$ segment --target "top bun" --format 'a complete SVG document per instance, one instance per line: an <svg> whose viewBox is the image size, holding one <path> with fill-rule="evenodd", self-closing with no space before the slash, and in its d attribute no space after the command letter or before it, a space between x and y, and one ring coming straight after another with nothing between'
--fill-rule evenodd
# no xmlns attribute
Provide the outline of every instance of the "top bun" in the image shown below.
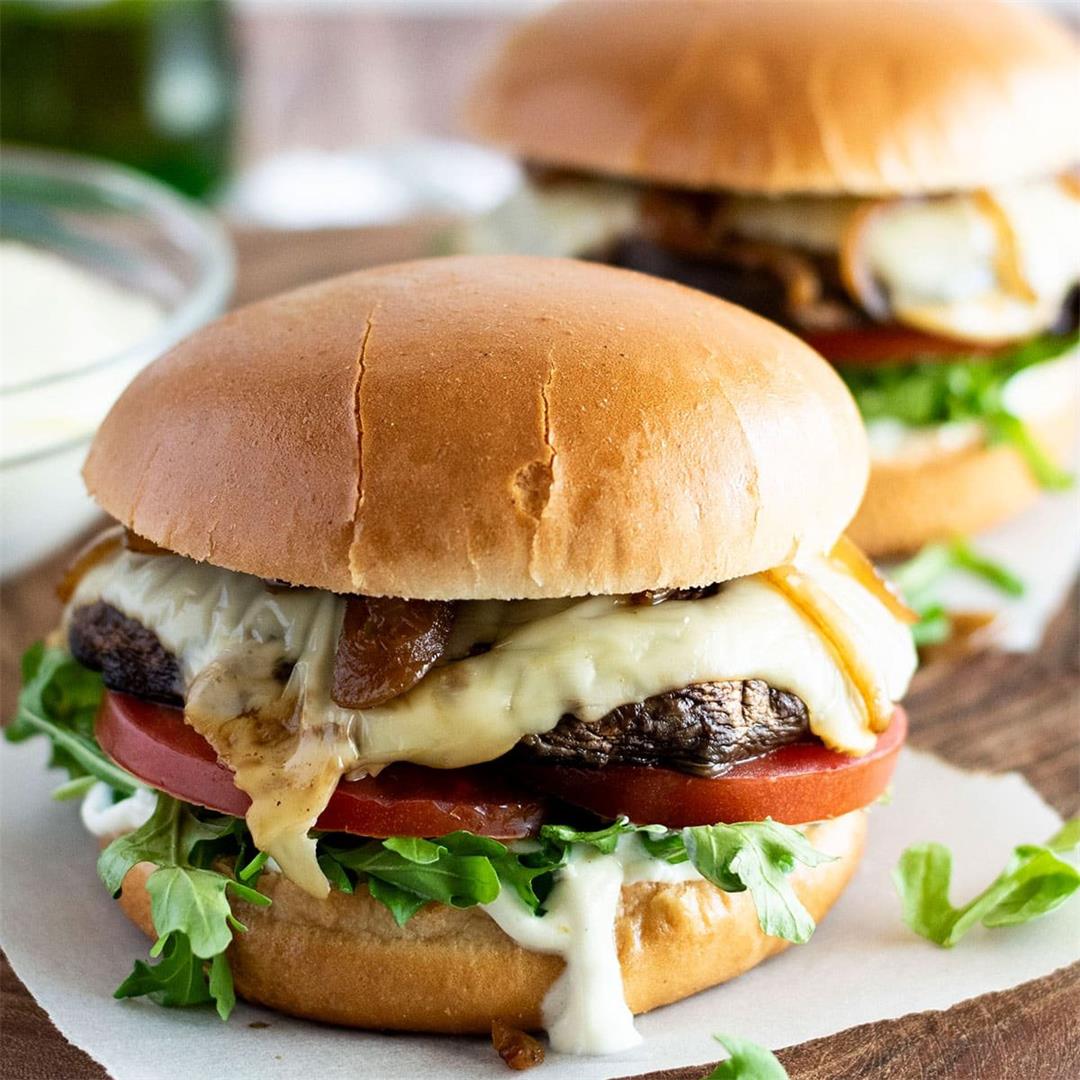
<svg viewBox="0 0 1080 1080"><path fill-rule="evenodd" d="M797 338L744 310L701 293L627 271L569 260L498 256L425 260L351 274L246 307L198 332L142 372L114 405L94 441L83 472L88 488L103 508L141 536L178 553L231 569L337 591L434 599L546 597L698 585L755 572L832 545L855 512L869 471L865 438L854 404L833 369Z"/></svg>
<svg viewBox="0 0 1080 1080"><path fill-rule="evenodd" d="M975 189L1052 174L1080 161L1080 128L1072 108L1080 93L1080 56L1074 36L1030 5L954 0L915 3L896 0L625 0L617 3L580 0L553 9L520 29L471 99L470 120L475 132L537 163L695 189L729 189L749 192L881 195Z"/></svg>

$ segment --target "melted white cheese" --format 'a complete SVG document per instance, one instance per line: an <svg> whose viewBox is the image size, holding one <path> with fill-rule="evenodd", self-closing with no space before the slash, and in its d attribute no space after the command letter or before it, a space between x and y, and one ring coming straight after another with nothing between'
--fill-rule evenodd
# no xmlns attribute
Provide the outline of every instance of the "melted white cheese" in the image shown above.
<svg viewBox="0 0 1080 1080"><path fill-rule="evenodd" d="M638 193L633 186L609 180L566 177L542 183L528 181L513 195L489 214L463 227L457 239L457 250L472 253L508 252L550 256L577 256L605 246L632 229L637 219Z"/></svg>
<svg viewBox="0 0 1080 1080"><path fill-rule="evenodd" d="M1056 182L1046 181L988 193L1011 240L1003 240L992 216L974 195L960 195L920 201L900 201L878 213L867 227L866 252L872 272L884 284L897 320L930 332L972 340L1007 340L1028 336L1050 327L1058 317L1068 291L1080 276L1080 202Z"/></svg>
<svg viewBox="0 0 1080 1080"><path fill-rule="evenodd" d="M133 831L141 827L153 814L157 799L156 793L146 788L137 788L132 795L114 802L112 790L107 784L100 782L93 785L84 796L80 809L82 823L89 833L98 838L113 838Z"/></svg>
<svg viewBox="0 0 1080 1080"><path fill-rule="evenodd" d="M1080 201L1053 178L991 191L984 196L966 193L923 199L899 199L884 205L868 220L862 248L870 269L886 292L896 320L930 332L969 340L992 341L1020 338L1046 330L1058 317L1067 292L1080 278ZM733 232L749 238L797 246L824 253L839 251L856 212L867 203L849 198L736 196L724 209ZM1019 290L1003 267L1014 262L1024 287ZM998 225L1006 227L1016 252L1005 251ZM987 211L987 199L997 206L994 215Z"/></svg>
<svg viewBox="0 0 1080 1080"><path fill-rule="evenodd" d="M253 797L247 820L256 845L276 858L288 876L316 896L328 892L308 834L343 774L371 772L398 760L448 769L490 760L508 751L526 734L548 732L568 712L592 722L621 705L695 683L756 678L799 696L807 706L811 730L829 746L854 754L866 753L875 745L874 721L864 693L844 661L808 618L762 574L729 582L712 597L640 607L612 597L589 597L569 603L507 603L490 652L437 667L412 690L378 708L354 712L336 706L328 694L344 600L317 590L271 591L261 580L174 556L122 551L91 569L79 584L68 611L101 599L145 625L179 658L187 693L186 717L235 771L237 786ZM916 665L910 633L869 590L824 558L799 566L801 576L829 600L840 636L855 649L861 671L868 672L875 700L898 701ZM491 623L490 614L467 609L463 619ZM294 665L284 687L275 677L283 662Z"/></svg>

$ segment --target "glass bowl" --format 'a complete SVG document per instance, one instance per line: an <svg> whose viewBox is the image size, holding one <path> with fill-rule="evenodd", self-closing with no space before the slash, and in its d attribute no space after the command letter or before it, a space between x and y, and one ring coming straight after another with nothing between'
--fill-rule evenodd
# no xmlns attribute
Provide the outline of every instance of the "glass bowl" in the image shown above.
<svg viewBox="0 0 1080 1080"><path fill-rule="evenodd" d="M150 333L125 350L43 376L11 366L25 357L0 357L7 370L0 393L0 577L9 575L42 558L83 530L98 512L83 489L79 471L94 431L117 396L142 367L223 310L232 288L234 271L232 248L224 229L208 212L155 181L121 167L71 155L5 148L0 156L0 238L47 251L121 287L154 300L163 316ZM42 318L65 318L64 309L44 298L40 308Z"/></svg>

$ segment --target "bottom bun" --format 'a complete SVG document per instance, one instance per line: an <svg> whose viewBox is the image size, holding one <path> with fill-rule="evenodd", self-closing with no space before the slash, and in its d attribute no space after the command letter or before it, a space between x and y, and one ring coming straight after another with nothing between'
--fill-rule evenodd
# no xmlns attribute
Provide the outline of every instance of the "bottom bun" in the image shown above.
<svg viewBox="0 0 1080 1080"><path fill-rule="evenodd" d="M314 899L277 874L264 873L258 887L274 901L267 909L235 902L237 915L250 929L237 935L228 953L239 996L291 1015L355 1027L453 1033L488 1033L495 1017L520 1028L540 1029L543 998L564 967L560 957L528 951L515 943L479 907L460 910L431 903L402 927L362 888L351 896L335 891L324 901ZM739 975L788 945L761 933L750 893L728 894L704 881L674 884L638 883L623 887L616 934L627 1004L637 1014L673 1002ZM796 893L816 921L821 919L846 887L862 854L866 829L865 811L858 811L806 829L811 844L837 858L816 868L798 867L790 878ZM154 866L141 862L125 877L120 903L129 919L154 938L146 880Z"/></svg>
<svg viewBox="0 0 1080 1080"><path fill-rule="evenodd" d="M1037 499L1042 491L1021 454L1008 444L980 444L918 460L874 460L864 499L847 533L870 557L902 555L916 551L928 542L981 531L1017 515ZM1035 439L1051 459L1059 463L1068 461L1076 439L1076 401L1070 398L1066 407L1036 426L1031 425Z"/></svg>

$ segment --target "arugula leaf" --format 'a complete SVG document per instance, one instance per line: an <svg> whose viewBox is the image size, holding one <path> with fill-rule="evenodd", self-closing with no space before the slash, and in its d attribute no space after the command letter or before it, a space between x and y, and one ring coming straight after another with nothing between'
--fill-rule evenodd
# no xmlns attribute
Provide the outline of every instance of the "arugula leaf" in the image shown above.
<svg viewBox="0 0 1080 1080"><path fill-rule="evenodd" d="M349 874L337 859L330 855L321 852L317 857L317 862L319 867L328 881L331 887L349 895L353 894L354 890L353 881Z"/></svg>
<svg viewBox="0 0 1080 1080"><path fill-rule="evenodd" d="M399 854L408 861L424 865L436 863L441 855L446 849L429 840L415 837L392 837L383 841L383 846L388 850Z"/></svg>
<svg viewBox="0 0 1080 1080"><path fill-rule="evenodd" d="M236 1000L225 952L235 932L247 929L232 915L230 895L256 905L269 905L269 899L241 881L209 868L216 856L230 849L237 850L243 822L223 815L200 819L190 807L159 792L154 813L142 827L113 841L99 856L98 874L114 896L119 894L126 873L138 862L150 862L156 867L145 882L151 903L151 917L159 936L149 955L163 958L153 967L138 960L132 973L116 992L119 997L148 994L165 1004L188 1004L213 1000L222 1019L226 1019ZM204 961L210 961L209 978Z"/></svg>
<svg viewBox="0 0 1080 1080"><path fill-rule="evenodd" d="M203 971L203 962L194 955L184 934L172 935L160 951L161 958L156 965L149 965L140 960L135 961L133 970L114 992L113 996L118 999L141 996L148 996L159 1005L175 1007L207 1003L215 999Z"/></svg>
<svg viewBox="0 0 1080 1080"><path fill-rule="evenodd" d="M592 831L580 831L570 826L556 825L544 825L540 831L541 840L555 841L559 845L581 844L591 846L603 854L610 854L614 852L621 837L633 833L655 834L668 832L663 826L633 826L626 817L620 817L611 824L601 829Z"/></svg>
<svg viewBox="0 0 1080 1080"><path fill-rule="evenodd" d="M429 902L422 896L376 877L370 877L367 882L368 888L372 898L383 904L390 912L398 926L403 926L423 907Z"/></svg>
<svg viewBox="0 0 1080 1080"><path fill-rule="evenodd" d="M1065 822L1060 830L1046 842L1046 846L1052 851L1062 853L1075 852L1080 846L1080 816Z"/></svg>
<svg viewBox="0 0 1080 1080"><path fill-rule="evenodd" d="M1001 409L984 417L990 444L1007 443L1019 452L1039 486L1047 490L1067 490L1073 485L1075 478L1071 473L1057 465L1035 439L1026 423L1015 415Z"/></svg>
<svg viewBox="0 0 1080 1080"><path fill-rule="evenodd" d="M389 841L370 841L353 848L327 846L322 853L337 862L341 867L366 880L376 879L412 894L423 902L434 900L451 906L464 907L493 901L500 891L499 879L491 862L485 855L456 854L443 844L429 841L416 842L409 838L393 838ZM391 913L400 912L400 905L395 903Z"/></svg>
<svg viewBox="0 0 1080 1080"><path fill-rule="evenodd" d="M1005 869L986 889L962 907L953 907L948 897L951 879L952 859L948 849L937 843L916 844L904 851L893 873L893 879L902 902L904 922L910 929L943 947L951 947L977 924L992 927L1022 924L1054 911L1080 888L1080 870L1054 853L1072 850L1080 840L1080 819L1073 819L1045 845L1021 845L1016 848Z"/></svg>
<svg viewBox="0 0 1080 1080"><path fill-rule="evenodd" d="M700 1080L789 1080L786 1070L771 1051L749 1040L729 1035L718 1034L713 1037L723 1046L730 1056Z"/></svg>
<svg viewBox="0 0 1080 1080"><path fill-rule="evenodd" d="M690 858L697 870L708 880L728 892L751 891L761 928L767 934L799 943L808 941L815 927L813 919L793 891L786 877L794 870L796 862L812 867L831 861L833 857L817 851L797 829L767 819L763 822L693 827L683 830L684 842Z"/></svg>
<svg viewBox="0 0 1080 1080"><path fill-rule="evenodd" d="M979 554L964 537L957 537L950 541L929 544L909 560L889 571L889 576L902 593L909 604L920 616L919 622L911 628L915 644L921 647L938 644L949 639L953 631L952 620L947 610L937 599L937 592L944 577L951 572L960 571L981 579L1009 596L1021 596L1026 591L1024 582L1004 566Z"/></svg>
<svg viewBox="0 0 1080 1080"><path fill-rule="evenodd" d="M224 953L218 953L211 961L208 985L209 992L214 1001L219 1016L222 1021L227 1021L235 1005L236 998L231 968Z"/></svg>
<svg viewBox="0 0 1080 1080"><path fill-rule="evenodd" d="M482 855L490 861L502 887L507 886L513 889L525 905L535 913L539 913L553 883L553 873L567 861L567 848L558 844L542 843L534 850L514 851L498 841L459 830L442 838L439 842L458 855Z"/></svg>
<svg viewBox="0 0 1080 1080"><path fill-rule="evenodd" d="M660 825L637 826L622 818L602 829L588 831L557 824L543 826L537 843L514 850L495 840L459 831L431 841L400 837L355 843L344 837L320 839L320 864L331 883L347 893L365 881L373 898L384 904L401 926L429 900L461 907L492 902L503 888L511 888L534 914L541 917L557 871L566 864L573 845L591 846L602 854L613 854L622 836L635 835L650 856L675 864L691 860L702 876L727 892L751 891L764 932L795 941L807 941L815 926L793 892L786 878L799 862L812 867L832 859L814 848L798 830L771 821L707 826L671 831Z"/></svg>
<svg viewBox="0 0 1080 1080"><path fill-rule="evenodd" d="M1040 485L1054 489L1069 486L1073 478L1052 462L1034 439L1024 422L1005 406L1005 388L1008 381L1025 368L1060 357L1078 344L1080 333L1046 335L1024 344L1004 355L986 359L962 359L957 361L901 362L862 367L848 366L840 371L866 420L895 419L916 427L970 420L983 422L990 442L1009 442L1022 455Z"/></svg>
<svg viewBox="0 0 1080 1080"><path fill-rule="evenodd" d="M94 720L103 692L102 676L83 667L63 649L46 646L39 641L25 653L22 660L23 687L19 695L15 716L5 730L5 737L12 742L19 742L36 735L45 735L53 745L49 767L67 769L70 780L77 781L89 776L108 784L116 791L130 795L138 785L135 779L108 759L94 740L93 731ZM71 797L71 787L66 783L60 790L63 797Z"/></svg>

